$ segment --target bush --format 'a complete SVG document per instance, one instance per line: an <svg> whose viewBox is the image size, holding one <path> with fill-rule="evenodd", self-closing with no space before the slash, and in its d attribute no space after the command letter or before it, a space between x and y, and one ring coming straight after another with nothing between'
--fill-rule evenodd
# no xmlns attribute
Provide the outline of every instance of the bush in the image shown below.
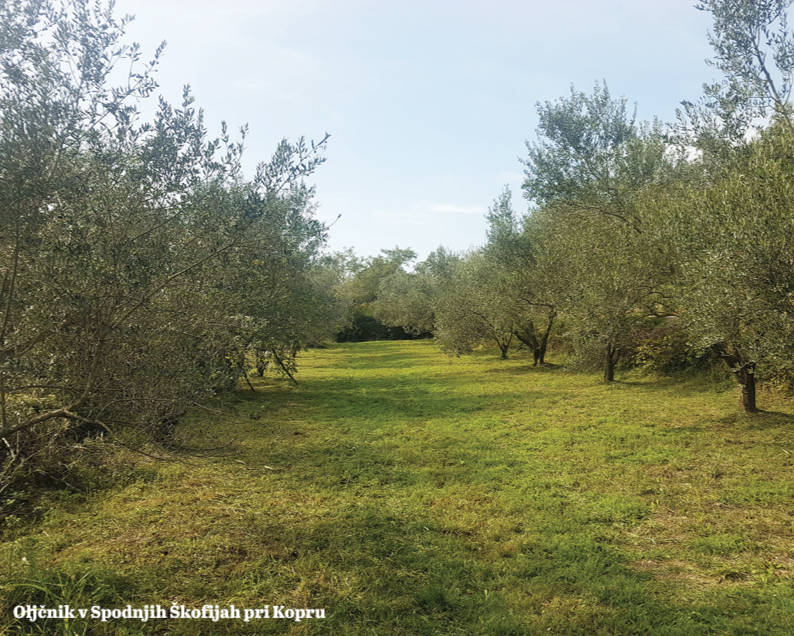
<svg viewBox="0 0 794 636"><path fill-rule="evenodd" d="M430 333L415 335L398 326L389 326L385 325L372 316L361 313L356 313L353 318L352 324L336 335L336 342L353 342L383 340L410 340L431 337Z"/></svg>
<svg viewBox="0 0 794 636"><path fill-rule="evenodd" d="M710 365L713 359L713 354L709 351L703 352L696 349L689 343L686 332L673 318L667 318L655 325L634 332L631 339L632 347L631 364L648 371L665 374L670 374L693 369L704 369Z"/></svg>

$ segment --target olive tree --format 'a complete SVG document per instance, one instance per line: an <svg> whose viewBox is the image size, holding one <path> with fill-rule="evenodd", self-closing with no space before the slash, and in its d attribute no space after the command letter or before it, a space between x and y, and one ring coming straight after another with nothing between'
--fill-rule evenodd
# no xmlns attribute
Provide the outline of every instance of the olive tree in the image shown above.
<svg viewBox="0 0 794 636"><path fill-rule="evenodd" d="M515 323L514 336L532 351L534 366L544 365L550 335L557 316L557 296L552 277L556 275L548 268L549 263L538 260L533 238L512 208L512 194L507 186L490 207L487 214L488 228L484 254L501 270L500 285L503 291L502 303L512 311Z"/></svg>
<svg viewBox="0 0 794 636"><path fill-rule="evenodd" d="M613 98L605 84L597 85L589 95L572 88L569 97L538 105L539 122L536 141L527 143L528 152L523 188L527 199L537 207L529 224L537 242L536 259L549 269L545 279L552 284L560 306L572 319L574 340L581 353L596 346L602 351L605 382L613 380L615 365L624 349L633 319L658 302L665 279L671 274L665 247L648 232L654 212L644 202L649 194L670 180L671 168L659 123L638 125L624 98Z"/></svg>
<svg viewBox="0 0 794 636"><path fill-rule="evenodd" d="M641 232L641 220L637 215L635 200L639 192L649 184L659 182L663 175L665 147L659 123L639 124L634 113L629 111L626 99L613 97L604 82L595 86L591 95L572 88L568 97L537 105L539 121L535 140L526 142L528 154L525 165L524 195L531 204L538 206L564 203L567 208L586 213L612 217Z"/></svg>
<svg viewBox="0 0 794 636"><path fill-rule="evenodd" d="M505 303L504 286L501 269L482 252L473 252L457 264L450 279L440 292L435 306L436 324L436 339L444 350L459 354L471 351L475 346L489 342L497 345L502 359L507 358L509 349L514 337L516 319L511 307Z"/></svg>
<svg viewBox="0 0 794 636"><path fill-rule="evenodd" d="M379 283L376 300L373 304L374 316L385 324L401 327L411 334L419 335L434 332L436 323L435 306L445 284L450 280L459 257L441 247L429 254L425 260L417 264L411 273L401 268L385 278Z"/></svg>
<svg viewBox="0 0 794 636"><path fill-rule="evenodd" d="M373 316L386 325L401 327L410 333L417 335L432 332L434 327L434 310L433 306L435 290L432 279L426 275L398 270L382 280L378 287L377 298L373 305Z"/></svg>
<svg viewBox="0 0 794 636"><path fill-rule="evenodd" d="M679 244L680 273L679 284L681 315L696 345L717 351L735 376L740 389L742 406L748 413L756 410L756 377L792 377L794 354L794 218L791 211L794 204L794 173L790 159L794 146L794 138L787 126L777 125L763 132L760 139L735 154L721 176L702 186L683 189L670 197L670 221Z"/></svg>
<svg viewBox="0 0 794 636"><path fill-rule="evenodd" d="M398 306L391 302L377 303L382 283L386 280L406 273L406 266L416 258L416 254L413 250L396 247L392 249L385 249L377 256L364 259L353 258L349 264L349 275L341 290L343 297L347 299L352 315L351 325L339 335L342 340L365 340L405 336L405 332L398 323L402 320L394 313ZM410 324L407 332L415 331ZM384 321L377 315L379 312Z"/></svg>
<svg viewBox="0 0 794 636"><path fill-rule="evenodd" d="M530 225L536 244L537 259L555 273L550 282L560 310L564 315L568 335L581 359L587 361L600 359L605 383L613 381L616 365L627 352L633 331L661 311L660 304L666 294L670 274L665 253L659 250L649 233L639 233L616 218L586 214L562 208L541 208L533 214Z"/></svg>
<svg viewBox="0 0 794 636"><path fill-rule="evenodd" d="M691 165L687 180L666 196L670 234L678 249L680 313L694 343L717 352L734 375L740 388L742 408L751 413L756 410L756 377L791 377L792 291L792 176L790 168L793 134L790 99L794 76L794 36L787 26L791 0L703 0L696 7L711 14L713 22L709 40L714 51L713 66L723 73L721 81L704 86L704 97L697 103L685 102L681 118L687 134L679 141L704 151Z"/></svg>
<svg viewBox="0 0 794 636"><path fill-rule="evenodd" d="M731 148L744 143L752 130L762 127L771 119L777 119L790 128L790 100L794 77L794 34L789 30L788 19L792 0L702 0L695 5L698 9L710 14L713 22L708 38L715 55L709 63L723 74L722 80L703 85L704 95L698 102L683 101L678 123L685 133L683 142L694 145L720 161Z"/></svg>

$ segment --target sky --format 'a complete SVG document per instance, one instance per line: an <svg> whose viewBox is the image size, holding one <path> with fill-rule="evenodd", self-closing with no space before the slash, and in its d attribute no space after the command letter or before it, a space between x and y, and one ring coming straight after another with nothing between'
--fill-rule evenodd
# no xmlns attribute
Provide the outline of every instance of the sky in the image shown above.
<svg viewBox="0 0 794 636"><path fill-rule="evenodd" d="M117 12L136 15L127 33L150 54L163 39L167 44L158 73L159 93L178 104L183 85L189 83L212 133L224 119L233 129L249 124L244 163L249 177L258 163L269 158L281 138L319 139L330 132L325 162L311 179L317 188L318 218L330 224L329 249L351 248L364 257L396 246L415 249L420 259L440 245L460 252L484 242L486 209L506 184L512 189L514 209L524 213L528 207L521 193L526 140L534 140L537 102L553 101L569 93L571 85L588 93L596 81L606 81L612 94L636 102L639 118L672 121L680 100L698 98L703 82L715 77L707 63L709 18L688 0L410 1L406 0L117 0Z"/></svg>

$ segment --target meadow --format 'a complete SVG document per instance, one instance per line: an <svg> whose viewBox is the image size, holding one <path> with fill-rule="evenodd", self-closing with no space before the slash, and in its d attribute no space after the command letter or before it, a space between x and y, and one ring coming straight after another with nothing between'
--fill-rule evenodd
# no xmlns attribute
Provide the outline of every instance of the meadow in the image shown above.
<svg viewBox="0 0 794 636"><path fill-rule="evenodd" d="M765 412L750 416L740 411L735 387L706 378L654 378L624 372L609 386L596 374L576 373L555 365L533 369L524 352L504 361L488 351L455 359L442 354L432 341L344 343L300 354L297 386L277 378L254 379L255 393L245 388L207 410L196 410L181 422L176 435L185 442L163 461L120 451L114 462L82 476L79 487L43 494L34 519L6 519L0 529L0 633L149 634L607 634L794 634L794 402L767 392L758 399ZM326 609L326 619L211 622L207 620L45 621L32 624L13 619L10 608L19 603L119 606L160 604L260 606L264 604Z"/></svg>

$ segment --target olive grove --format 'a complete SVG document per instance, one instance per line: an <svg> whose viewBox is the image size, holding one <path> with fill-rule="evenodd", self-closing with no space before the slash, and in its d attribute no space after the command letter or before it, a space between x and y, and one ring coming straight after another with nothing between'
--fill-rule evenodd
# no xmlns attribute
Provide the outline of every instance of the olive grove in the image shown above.
<svg viewBox="0 0 794 636"><path fill-rule="evenodd" d="M487 233L482 246L459 254L441 247L419 262L414 251L397 247L368 258L325 252L328 228L315 217L315 192L307 179L322 165L328 138L283 140L250 176L242 170L246 127L210 134L188 86L177 105L155 96L162 45L148 57L124 37L128 19L115 17L112 3L88 1L10 0L0 4L0 494L34 483L63 479L85 439L98 437L135 448L167 439L179 417L223 391L254 386L250 374L272 370L295 383L299 351L326 341L434 336L443 350L458 356L488 345L503 358L527 348L536 367L559 345L560 359L602 369L604 382L613 382L619 369L653 358L720 361L736 380L745 412L756 412L757 380L791 388L794 378L794 128L790 94L794 85L794 36L788 24L792 0L702 0L696 7L711 16L712 65L721 79L704 86L701 98L681 102L676 123L640 122L626 99L612 95L605 81L537 105L537 126L522 162L525 211L516 211L509 188L499 193L486 213ZM140 115L148 99L153 116Z"/></svg>

